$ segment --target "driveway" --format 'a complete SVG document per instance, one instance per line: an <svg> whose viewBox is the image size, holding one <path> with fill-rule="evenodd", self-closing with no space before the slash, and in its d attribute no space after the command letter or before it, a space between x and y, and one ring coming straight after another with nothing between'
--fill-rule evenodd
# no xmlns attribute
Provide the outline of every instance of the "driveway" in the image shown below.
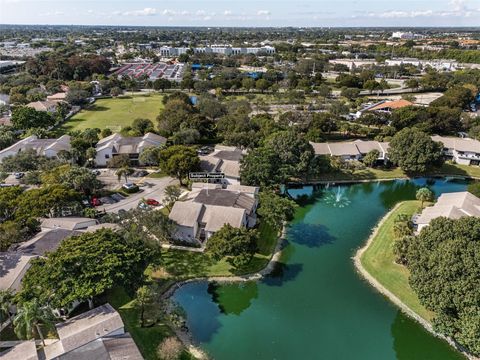
<svg viewBox="0 0 480 360"><path fill-rule="evenodd" d="M146 177L141 179L129 178L129 181L136 183L140 186L140 192L131 195L117 203L103 205L96 208L100 211L115 213L122 209L127 211L136 208L139 202L143 198L149 198L157 200L161 203L164 197L164 190L167 185L178 185L178 180L169 177L159 178L150 178ZM116 185L117 189L119 186L117 180Z"/></svg>

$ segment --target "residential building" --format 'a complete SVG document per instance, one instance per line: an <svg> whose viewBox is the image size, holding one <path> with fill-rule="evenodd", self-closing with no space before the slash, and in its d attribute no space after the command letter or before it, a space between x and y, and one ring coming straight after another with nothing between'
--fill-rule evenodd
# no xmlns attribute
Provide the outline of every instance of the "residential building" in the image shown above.
<svg viewBox="0 0 480 360"><path fill-rule="evenodd" d="M376 104L373 106L367 109L367 111L377 111L390 113L394 110L410 106L414 106L415 105L411 102L407 100L403 99L399 99L399 100L390 101L386 101Z"/></svg>
<svg viewBox="0 0 480 360"><path fill-rule="evenodd" d="M95 164L101 167L106 166L109 160L116 156L123 154L128 155L132 164L136 165L140 164L139 157L143 150L149 147L156 147L166 145L166 139L163 137L152 133L148 133L141 137L125 137L118 133L115 133L99 141L96 146L96 153Z"/></svg>
<svg viewBox="0 0 480 360"><path fill-rule="evenodd" d="M240 162L246 152L238 148L229 146L216 145L214 152L210 154L200 156L200 167L202 171L209 172L217 172L225 174L225 178L217 181L226 184L240 184Z"/></svg>
<svg viewBox="0 0 480 360"><path fill-rule="evenodd" d="M98 221L95 219L83 217L59 217L57 218L46 218L41 221L41 228L47 230L53 230L60 229L73 231L74 230L84 230L90 227L98 224Z"/></svg>
<svg viewBox="0 0 480 360"><path fill-rule="evenodd" d="M439 142L443 144L443 150L444 156L448 159L452 160L459 164L466 165L480 165L480 141L472 139L466 138L448 137L436 136L432 136L432 140Z"/></svg>
<svg viewBox="0 0 480 360"><path fill-rule="evenodd" d="M4 252L0 254L0 290L10 290L15 293L21 289L21 282L26 272L30 267L30 260L37 257L36 255L30 255L14 252Z"/></svg>
<svg viewBox="0 0 480 360"><path fill-rule="evenodd" d="M51 113L55 113L58 105L57 103L58 102L46 100L48 101L41 101L31 102L26 105L26 106L34 109L37 111L41 111Z"/></svg>
<svg viewBox="0 0 480 360"><path fill-rule="evenodd" d="M385 142L371 141L356 140L349 142L317 143L310 142L314 150L316 156L337 156L347 161L352 160L361 160L368 153L373 150L378 150L379 154L378 161L386 162L387 158L389 143Z"/></svg>
<svg viewBox="0 0 480 360"><path fill-rule="evenodd" d="M123 321L118 313L109 303L101 306L74 317L56 325L59 340L52 343L37 351L34 340L22 342L6 351L0 354L1 359L14 360L20 359L35 360L39 359L50 360L142 360L144 359L130 335L125 333Z"/></svg>
<svg viewBox="0 0 480 360"><path fill-rule="evenodd" d="M181 241L192 243L198 243L203 244L212 235L226 224L239 228L244 227L252 228L256 223L256 210L258 203L257 197L258 191L258 187L253 187L237 185L229 185L223 190L222 185L206 184L195 184L187 199L183 201L176 201L168 217L176 223L177 227L174 238Z"/></svg>
<svg viewBox="0 0 480 360"><path fill-rule="evenodd" d="M39 360L36 347L35 340L27 340L29 341L24 341L13 347L5 351L0 353L0 358L3 360Z"/></svg>
<svg viewBox="0 0 480 360"><path fill-rule="evenodd" d="M445 193L441 195L433 206L425 208L420 215L414 215L413 222L416 227L416 231L419 232L425 227L429 225L432 220L439 217L445 217L451 219L458 219L467 216L471 216L480 217L480 199L469 192L456 192L454 193Z"/></svg>
<svg viewBox="0 0 480 360"><path fill-rule="evenodd" d="M11 146L0 151L0 161L9 156L13 156L18 154L19 152L29 150L35 150L38 155L42 155L51 158L56 158L60 151L71 151L70 136L66 135L61 136L57 139L39 139L36 135L32 135L19 141Z"/></svg>
<svg viewBox="0 0 480 360"><path fill-rule="evenodd" d="M59 92L48 96L47 97L47 101L56 102L62 101L66 101L67 92Z"/></svg>

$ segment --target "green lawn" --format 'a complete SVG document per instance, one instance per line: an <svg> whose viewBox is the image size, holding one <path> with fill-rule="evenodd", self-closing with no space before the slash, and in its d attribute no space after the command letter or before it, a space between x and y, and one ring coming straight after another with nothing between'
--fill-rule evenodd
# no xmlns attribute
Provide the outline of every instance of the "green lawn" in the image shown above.
<svg viewBox="0 0 480 360"><path fill-rule="evenodd" d="M395 220L398 214L406 214L410 216L417 212L420 206L420 201L405 201L392 213L388 217L378 231L375 237L368 248L363 254L360 260L363 266L375 279L396 296L413 311L428 321L432 320L433 314L420 304L419 300L416 294L410 286L408 281L409 273L407 268L394 262L393 246L394 238L393 228Z"/></svg>
<svg viewBox="0 0 480 360"><path fill-rule="evenodd" d="M109 128L113 131L120 131L123 127L131 125L134 119L139 118L147 118L154 121L163 107L162 101L163 95L147 95L145 96L128 96L116 98L102 99L98 99L95 103L79 112L63 124L61 128L64 132L72 130L83 130L87 128L98 128L100 129Z"/></svg>
<svg viewBox="0 0 480 360"><path fill-rule="evenodd" d="M259 227L259 237L258 250L251 262L241 269L234 269L228 262L226 258L219 261L214 261L207 254L187 251L164 249L162 252L162 268L156 270L151 273L152 278L158 280L172 279L181 280L198 277L217 276L230 276L253 273L260 270L266 266L271 256L277 240L277 236L273 230L267 225L261 223Z"/></svg>
<svg viewBox="0 0 480 360"><path fill-rule="evenodd" d="M405 178L409 177L399 167L389 169L377 168L367 168L363 170L354 171L353 173L348 173L339 171L330 173L326 173L314 180L319 181L323 181L362 180L389 179ZM442 167L433 170L424 176L432 175L443 176L462 176L467 177L480 178L480 166L471 166L447 163L445 163Z"/></svg>

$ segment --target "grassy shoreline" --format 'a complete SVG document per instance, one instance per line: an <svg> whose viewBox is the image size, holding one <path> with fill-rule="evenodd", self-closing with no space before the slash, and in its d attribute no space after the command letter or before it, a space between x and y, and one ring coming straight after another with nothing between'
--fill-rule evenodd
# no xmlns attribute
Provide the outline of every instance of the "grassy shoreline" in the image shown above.
<svg viewBox="0 0 480 360"><path fill-rule="evenodd" d="M386 180L390 180L411 178L411 175L407 175L404 171L397 167L397 168L386 169L378 168L369 168L362 170L355 171L351 173L341 172L327 173L317 178L311 180L310 183L320 182L349 181L363 181ZM418 175L422 177L435 176L455 176L476 179L480 179L480 166L473 166L445 163L439 168L432 170L425 174Z"/></svg>
<svg viewBox="0 0 480 360"><path fill-rule="evenodd" d="M365 270L383 286L393 294L403 303L414 312L430 323L434 314L421 305L417 295L410 286L408 281L409 271L405 266L395 263L393 249L393 244L395 240L393 228L395 220L399 214L405 214L410 217L420 209L420 202L415 200L413 201L405 201L399 204L394 210L387 214L385 218L379 226L365 250L360 257L361 264Z"/></svg>

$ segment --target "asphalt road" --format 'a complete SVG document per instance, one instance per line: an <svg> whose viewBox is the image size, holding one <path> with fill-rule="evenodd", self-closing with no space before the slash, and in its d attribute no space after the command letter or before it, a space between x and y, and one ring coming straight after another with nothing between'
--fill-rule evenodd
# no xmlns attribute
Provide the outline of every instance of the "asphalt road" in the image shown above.
<svg viewBox="0 0 480 360"><path fill-rule="evenodd" d="M152 178L143 178L141 179L129 178L129 182L137 183L140 187L140 192L131 195L117 203L103 205L96 208L100 211L115 213L122 209L127 211L137 207L139 202L142 198L149 199L155 199L161 203L164 197L164 190L167 185L178 184L178 181L170 177L158 178L160 179ZM118 181L115 177L116 182L116 186L118 189L119 185ZM122 184L125 183L123 179ZM99 177L99 179L104 180Z"/></svg>

